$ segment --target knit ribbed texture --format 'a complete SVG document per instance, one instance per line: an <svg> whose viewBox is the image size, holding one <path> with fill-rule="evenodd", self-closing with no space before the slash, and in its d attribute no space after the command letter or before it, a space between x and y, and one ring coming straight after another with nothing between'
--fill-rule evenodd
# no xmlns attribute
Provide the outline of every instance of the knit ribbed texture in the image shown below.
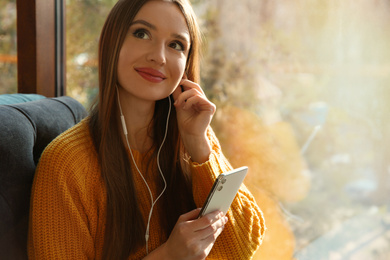
<svg viewBox="0 0 390 260"><path fill-rule="evenodd" d="M34 179L32 191L28 245L29 259L101 259L104 236L106 212L106 190L100 174L100 169L87 124L85 120L57 137L45 150L41 157ZM210 254L208 259L250 259L261 243L265 230L264 219L252 196L246 188L242 186L227 215L229 219L223 232L217 240ZM231 169L230 165L222 154L217 139L210 128L209 135L213 149L208 162L200 165L190 162L193 184L193 195L197 206L201 207L216 177L221 173ZM151 251L165 242L168 237L159 226L159 212L157 206L151 219L150 230L149 247ZM141 213L146 220L151 204L149 193L143 181L134 168L136 189L139 195ZM154 166L146 175L148 183L155 198L161 191L157 190L153 180L160 177ZM145 255L145 246L133 255L128 259L142 259ZM142 165L143 154L133 151L135 159L138 165Z"/></svg>

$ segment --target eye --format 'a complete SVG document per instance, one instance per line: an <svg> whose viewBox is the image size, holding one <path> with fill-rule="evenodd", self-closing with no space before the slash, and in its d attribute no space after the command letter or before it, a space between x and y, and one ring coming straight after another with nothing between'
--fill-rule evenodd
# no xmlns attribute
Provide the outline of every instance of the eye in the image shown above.
<svg viewBox="0 0 390 260"><path fill-rule="evenodd" d="M184 46L181 42L177 41L170 43L169 46L170 47L176 50L180 51L184 51Z"/></svg>
<svg viewBox="0 0 390 260"><path fill-rule="evenodd" d="M150 38L148 32L144 29L139 29L135 30L135 32L133 32L134 37L141 39L148 39Z"/></svg>

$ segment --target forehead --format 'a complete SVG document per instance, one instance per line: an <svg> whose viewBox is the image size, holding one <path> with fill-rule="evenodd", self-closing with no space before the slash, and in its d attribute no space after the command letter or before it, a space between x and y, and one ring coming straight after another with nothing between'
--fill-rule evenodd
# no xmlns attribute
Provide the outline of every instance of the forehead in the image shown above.
<svg viewBox="0 0 390 260"><path fill-rule="evenodd" d="M189 34L189 30L184 16L182 12L178 6L174 3L169 1L157 0L152 0L145 3L141 8L134 18L134 22L138 20L144 20L152 24L159 29L167 31L174 33Z"/></svg>

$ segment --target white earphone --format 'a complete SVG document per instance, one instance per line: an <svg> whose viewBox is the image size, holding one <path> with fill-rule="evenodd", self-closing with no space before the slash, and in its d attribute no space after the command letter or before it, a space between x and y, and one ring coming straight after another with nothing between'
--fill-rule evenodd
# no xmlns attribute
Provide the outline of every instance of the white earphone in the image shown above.
<svg viewBox="0 0 390 260"><path fill-rule="evenodd" d="M151 207L149 214L148 219L145 236L146 246L146 252L148 255L148 250L149 230L150 222L154 206L161 196L162 196L166 189L167 185L166 181L161 169L159 161L160 152L166 139L168 128L169 120L171 109L171 101L170 97L168 97L169 103L169 107L166 124L165 132L163 140L161 144L157 153L157 165L161 176L164 182L164 187L162 191L156 199L154 201L152 193L150 188L138 167L136 163L129 143L128 138L128 134L124 116L122 112L122 110L119 97L119 92L118 88L116 88L117 92L118 103L120 111L120 116L123 130L128 148L130 152L133 162L138 172L145 184L149 192L152 204Z"/></svg>

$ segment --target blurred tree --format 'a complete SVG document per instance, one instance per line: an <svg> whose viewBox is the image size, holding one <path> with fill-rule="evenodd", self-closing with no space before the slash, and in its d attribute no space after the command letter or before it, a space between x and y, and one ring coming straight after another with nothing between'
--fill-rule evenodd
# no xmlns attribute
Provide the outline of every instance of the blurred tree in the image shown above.
<svg viewBox="0 0 390 260"><path fill-rule="evenodd" d="M297 238L297 248L322 235L354 215L363 212L373 205L389 205L389 170L389 105L390 57L389 52L390 31L382 29L389 27L390 5L386 0L370 1L366 0L352 1L239 1L241 2L212 0L203 2L205 33L207 39L203 66L202 83L218 108L213 124L224 148L231 158L235 156L239 165L246 161L252 165L259 165L266 157L258 156L252 147L259 137L266 136L265 125L269 117L274 118L276 113L280 112L280 118L292 126L298 145L303 146L317 126L322 126L304 154L313 177L310 193L298 203L288 203L287 207L306 221L290 222ZM267 102L257 97L260 86L258 79L265 79L278 87L283 94L277 110L269 110ZM329 112L319 121L319 114L312 111L320 103ZM258 185L267 190L275 190L275 186L264 182L265 176L261 175L262 182ZM266 149L271 156L280 143L276 142ZM279 131L272 129L268 134L277 136ZM282 170L281 161L273 163ZM231 140L223 134L236 137ZM291 184L290 190L297 189Z"/></svg>
<svg viewBox="0 0 390 260"><path fill-rule="evenodd" d="M295 245L295 239L290 227L286 220L284 215L279 207L279 201L288 202L295 202L304 198L310 187L310 182L305 163L302 159L291 127L285 122L273 122L267 126L257 115L246 110L231 106L219 106L212 125L218 136L225 154L235 168L246 164L250 169L246 178L245 183L255 197L264 214L266 220L267 230L265 240L253 259L292 259Z"/></svg>
<svg viewBox="0 0 390 260"><path fill-rule="evenodd" d="M16 40L16 0L0 0L0 76L0 94L9 93L17 93L17 68L16 57L17 53Z"/></svg>
<svg viewBox="0 0 390 260"><path fill-rule="evenodd" d="M243 1L239 3L232 1L212 1L207 3L204 13L201 17L206 40L205 44L204 59L202 65L202 85L211 99L216 103L218 108L213 120L212 125L220 141L225 154L235 167L246 165L250 166L250 172L245 182L253 193L264 213L266 219L267 231L266 237L254 259L292 259L295 246L295 240L291 229L279 207L279 201L299 201L305 197L310 187L309 177L292 129L288 123L281 121L280 108L280 102L281 94L279 89L266 80L271 71L275 56L280 60L288 59L291 54L290 50L294 45L288 45L283 34L274 34L269 20L261 19L258 14L262 7L261 2ZM268 17L275 11L271 6L264 15Z"/></svg>

